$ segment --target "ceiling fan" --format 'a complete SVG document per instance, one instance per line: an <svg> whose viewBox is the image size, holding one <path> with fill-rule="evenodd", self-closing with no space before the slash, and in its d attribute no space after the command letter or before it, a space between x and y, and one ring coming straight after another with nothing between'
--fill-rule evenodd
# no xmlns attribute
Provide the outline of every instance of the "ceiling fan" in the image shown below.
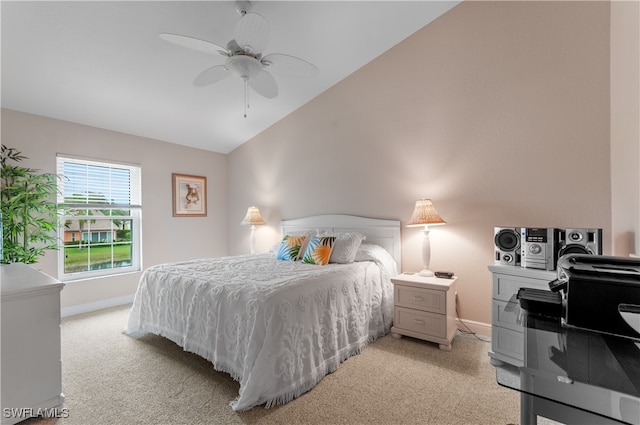
<svg viewBox="0 0 640 425"><path fill-rule="evenodd" d="M199 87L206 86L217 82L231 75L237 76L244 81L245 105L245 118L248 105L248 98L247 85L266 98L275 98L278 94L278 86L275 79L271 73L287 76L306 77L314 76L318 73L318 69L315 65L296 57L280 53L262 54L269 43L269 24L263 16L249 11L251 5L249 1L235 1L236 8L241 17L235 26L234 37L223 47L215 43L188 36L169 33L160 33L159 38L186 48L210 54L219 54L226 57L225 63L207 68L195 77L193 84Z"/></svg>

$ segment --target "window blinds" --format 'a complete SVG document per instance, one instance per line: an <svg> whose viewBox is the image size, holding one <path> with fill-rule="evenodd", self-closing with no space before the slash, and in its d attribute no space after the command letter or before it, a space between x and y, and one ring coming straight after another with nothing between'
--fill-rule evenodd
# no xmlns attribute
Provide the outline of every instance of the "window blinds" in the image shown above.
<svg viewBox="0 0 640 425"><path fill-rule="evenodd" d="M142 203L141 194L141 170L138 166L108 163L62 156L58 155L57 160L57 169L62 171L62 177L59 183L58 204L63 204L68 207L85 207L89 204L93 207L121 208L126 207L132 208L141 207Z"/></svg>

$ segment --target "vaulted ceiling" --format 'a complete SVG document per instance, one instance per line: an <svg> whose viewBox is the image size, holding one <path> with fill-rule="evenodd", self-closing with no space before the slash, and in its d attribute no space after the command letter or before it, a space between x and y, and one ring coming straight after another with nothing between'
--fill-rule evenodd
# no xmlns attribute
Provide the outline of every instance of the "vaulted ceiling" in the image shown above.
<svg viewBox="0 0 640 425"><path fill-rule="evenodd" d="M206 68L224 63L224 56L187 49L160 39L159 33L173 33L191 36L225 46L233 37L235 25L241 17L234 1L39 1L1 1L1 84L1 107L224 153L229 152L303 105L456 5L458 1L259 1L251 2L251 11L262 15L270 25L270 40L264 53L282 53L299 57L317 66L320 70L315 77L299 78L274 75L280 90L276 98L266 99L249 88L249 108L244 118L244 86L241 78L231 77L204 87L194 87L193 79Z"/></svg>

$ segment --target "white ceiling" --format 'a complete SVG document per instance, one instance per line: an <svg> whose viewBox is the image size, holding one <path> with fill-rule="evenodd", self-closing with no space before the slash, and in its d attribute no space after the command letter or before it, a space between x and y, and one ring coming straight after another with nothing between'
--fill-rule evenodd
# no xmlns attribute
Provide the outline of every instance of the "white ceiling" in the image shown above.
<svg viewBox="0 0 640 425"><path fill-rule="evenodd" d="M224 63L224 56L209 55L177 46L159 38L158 33L167 32L188 35L224 45L233 37L234 26L240 18L233 1L67 1L3 1L1 5L1 101L2 107L223 153L227 153L259 133L329 88L459 3L448 1L253 1L252 11L263 15L270 24L271 38L265 53L283 53L299 57L316 65L320 71L317 77L306 79L275 76L280 91L276 99L265 99L250 89L250 105L247 118L243 117L243 85L240 79L229 77L208 87L195 87L192 83L195 76L208 67Z"/></svg>

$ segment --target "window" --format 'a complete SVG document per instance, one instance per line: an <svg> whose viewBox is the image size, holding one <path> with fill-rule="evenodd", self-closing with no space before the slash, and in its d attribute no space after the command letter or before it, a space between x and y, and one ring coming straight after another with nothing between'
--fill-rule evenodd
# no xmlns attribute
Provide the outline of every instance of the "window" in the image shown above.
<svg viewBox="0 0 640 425"><path fill-rule="evenodd" d="M63 156L57 156L57 173L62 177L59 185L58 204L61 217L58 229L58 234L61 245L59 260L59 279L65 281L132 272L141 270L141 170L139 166L102 162Z"/></svg>

